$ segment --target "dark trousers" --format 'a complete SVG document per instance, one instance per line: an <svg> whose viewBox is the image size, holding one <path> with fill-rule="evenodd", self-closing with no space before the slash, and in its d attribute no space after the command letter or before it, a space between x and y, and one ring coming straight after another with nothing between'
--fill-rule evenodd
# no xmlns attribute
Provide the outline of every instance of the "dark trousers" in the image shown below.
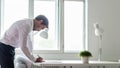
<svg viewBox="0 0 120 68"><path fill-rule="evenodd" d="M8 45L1 43L0 44L0 62L1 68L14 68L14 59L15 51L14 50L15 48L9 45Z"/></svg>

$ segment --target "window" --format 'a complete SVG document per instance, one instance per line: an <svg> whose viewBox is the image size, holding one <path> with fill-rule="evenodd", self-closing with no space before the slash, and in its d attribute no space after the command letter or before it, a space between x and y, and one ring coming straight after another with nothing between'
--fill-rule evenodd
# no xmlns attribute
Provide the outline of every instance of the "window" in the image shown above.
<svg viewBox="0 0 120 68"><path fill-rule="evenodd" d="M49 36L47 40L39 37L39 33L35 35L34 36L34 43L35 47L34 45L34 50L58 50L59 49L56 42L56 37L55 28L56 30L55 25L56 27L55 20L55 0L35 0L34 3L34 16L36 16L40 14L45 15L48 19L50 24L49 25Z"/></svg>
<svg viewBox="0 0 120 68"><path fill-rule="evenodd" d="M46 15L49 19L50 26L49 29L49 39L47 40L40 38L39 37L39 33L34 36L34 50L51 50L51 51L55 50L68 52L74 52L78 51L83 50L83 40L84 42L83 37L84 15L84 1L80 0L58 0L58 2L55 0L35 0L34 3L34 16L36 16L40 14ZM59 24L58 26L55 24ZM63 17L60 16L65 16ZM58 21L57 19L58 17ZM59 14L56 14L57 13ZM60 21L61 20L63 21Z"/></svg>
<svg viewBox="0 0 120 68"><path fill-rule="evenodd" d="M1 24L3 25L0 25L2 30L0 33L2 33L3 34L9 27L10 26L16 21L20 19L27 18L32 18L36 17L36 16L41 14L46 16L49 20L49 38L47 40L42 38L39 36L39 32L35 34L34 34L33 38L34 44L34 52L53 52L61 53L70 52L77 52L84 49L84 25L85 27L84 23L85 17L84 18L85 6L85 0L2 0L3 6L3 8L1 8L3 13L0 17L2 18L3 22Z"/></svg>
<svg viewBox="0 0 120 68"><path fill-rule="evenodd" d="M20 19L27 18L28 18L28 0L3 0L4 2L3 1L4 5L3 4L4 8L5 9L1 9L4 11L3 14L5 16L1 16L3 17L3 22L5 22L1 24L3 24L2 28L3 26L2 30L3 28L2 33L3 33L16 21Z"/></svg>
<svg viewBox="0 0 120 68"><path fill-rule="evenodd" d="M81 1L68 1L66 0L64 3L64 47L65 51L78 51L83 49L83 28L84 24L83 26L84 19L83 16L84 12L83 14L84 8L83 10L84 3Z"/></svg>

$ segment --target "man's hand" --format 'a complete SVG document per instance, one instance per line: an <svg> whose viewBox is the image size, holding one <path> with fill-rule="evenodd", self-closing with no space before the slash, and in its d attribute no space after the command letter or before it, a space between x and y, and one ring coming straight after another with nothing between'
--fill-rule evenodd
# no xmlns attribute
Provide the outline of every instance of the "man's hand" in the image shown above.
<svg viewBox="0 0 120 68"><path fill-rule="evenodd" d="M44 62L43 59L43 58L38 55L38 57L35 62Z"/></svg>

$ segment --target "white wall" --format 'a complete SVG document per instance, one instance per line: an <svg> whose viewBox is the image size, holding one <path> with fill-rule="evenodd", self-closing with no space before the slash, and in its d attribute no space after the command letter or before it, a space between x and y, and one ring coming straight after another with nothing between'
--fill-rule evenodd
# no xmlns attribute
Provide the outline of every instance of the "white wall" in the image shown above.
<svg viewBox="0 0 120 68"><path fill-rule="evenodd" d="M97 59L98 51L98 40L96 36L95 37L94 32L93 23L98 22L103 29L104 27L104 30L102 44L103 53L102 54L102 60L115 60L115 61L119 59L120 59L120 0L88 0L88 32L89 30L88 35L88 40L89 50L92 51L94 57L93 58L93 59Z"/></svg>

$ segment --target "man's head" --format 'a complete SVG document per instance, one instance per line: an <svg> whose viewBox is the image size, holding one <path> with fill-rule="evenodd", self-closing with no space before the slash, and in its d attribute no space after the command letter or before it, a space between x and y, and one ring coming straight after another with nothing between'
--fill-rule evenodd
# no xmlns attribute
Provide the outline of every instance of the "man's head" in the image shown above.
<svg viewBox="0 0 120 68"><path fill-rule="evenodd" d="M46 17L43 15L39 15L35 17L34 21L34 25L33 30L38 31L39 31L45 28L48 28L49 24L49 22L47 18L48 17Z"/></svg>

